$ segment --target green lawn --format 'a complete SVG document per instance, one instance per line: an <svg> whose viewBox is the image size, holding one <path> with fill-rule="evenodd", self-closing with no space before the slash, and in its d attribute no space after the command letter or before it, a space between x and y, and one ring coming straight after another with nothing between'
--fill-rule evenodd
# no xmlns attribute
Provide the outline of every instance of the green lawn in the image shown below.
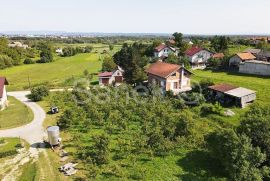
<svg viewBox="0 0 270 181"><path fill-rule="evenodd" d="M194 71L195 74L192 79L195 81L198 81L202 79L208 78L212 80L216 83L225 83L243 87L257 91L257 101L264 102L268 102L270 99L270 93L269 95L270 89L270 77L266 77L260 76L241 74L239 73L227 72L223 72L207 70L198 70Z"/></svg>
<svg viewBox="0 0 270 181"><path fill-rule="evenodd" d="M13 97L8 97L9 102L9 106L5 109L6 110L0 111L0 129L6 129L20 126L28 123L32 121L33 119L33 114L31 110L25 105Z"/></svg>
<svg viewBox="0 0 270 181"><path fill-rule="evenodd" d="M230 57L231 56L244 51L249 48L252 48L250 46L240 45L230 45L228 49L229 53Z"/></svg>
<svg viewBox="0 0 270 181"><path fill-rule="evenodd" d="M100 71L102 62L99 59L99 54L90 53L92 54L80 54L72 57L62 58L58 57L58 59L54 62L45 64L41 64L23 65L10 68L2 70L0 70L0 76L6 76L9 82L8 91L20 90L24 90L29 88L29 84L28 77L31 85L35 85L45 83L52 87L62 87L63 85L67 85L71 86L73 83L72 81L68 81L82 76L85 69L86 69L91 73L96 73Z"/></svg>
<svg viewBox="0 0 270 181"><path fill-rule="evenodd" d="M270 96L269 91L270 93L270 77L257 76L228 72L223 72L207 70L198 70L194 71L195 75L192 77L193 82L198 82L203 79L210 79L214 81L216 83L225 83L241 87L247 88L253 90L257 92L257 100L255 101L265 104L269 104ZM248 107L244 109L241 109L237 107L232 107L230 108L234 113L235 111L236 115L232 117L227 117L216 115L209 115L208 118L214 121L222 121L236 126L240 124L241 117L248 109Z"/></svg>
<svg viewBox="0 0 270 181"><path fill-rule="evenodd" d="M0 158L3 158L9 156L15 155L17 153L16 149L17 151L17 146L21 144L21 142L19 138L4 138L4 143L1 143L0 146Z"/></svg>

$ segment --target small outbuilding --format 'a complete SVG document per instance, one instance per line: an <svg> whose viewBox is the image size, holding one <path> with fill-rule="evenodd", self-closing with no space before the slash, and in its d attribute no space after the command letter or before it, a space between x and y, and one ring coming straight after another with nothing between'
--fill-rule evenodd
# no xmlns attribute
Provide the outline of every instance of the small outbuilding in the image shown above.
<svg viewBox="0 0 270 181"><path fill-rule="evenodd" d="M248 52L249 53L239 53L232 57L229 61L229 65L230 67L238 70L239 68L240 63L247 61L254 60L257 58L252 54Z"/></svg>
<svg viewBox="0 0 270 181"><path fill-rule="evenodd" d="M98 78L99 76L99 85L102 86L114 85L117 86L121 85L123 82L123 75L124 71L119 66L117 69L111 72L103 72L99 73Z"/></svg>
<svg viewBox="0 0 270 181"><path fill-rule="evenodd" d="M244 108L249 104L256 100L256 91L251 90L241 87L239 87L227 84L221 84L212 86L209 87L210 91L210 95L211 99L220 102L221 104L228 105L232 105L239 106L242 108Z"/></svg>

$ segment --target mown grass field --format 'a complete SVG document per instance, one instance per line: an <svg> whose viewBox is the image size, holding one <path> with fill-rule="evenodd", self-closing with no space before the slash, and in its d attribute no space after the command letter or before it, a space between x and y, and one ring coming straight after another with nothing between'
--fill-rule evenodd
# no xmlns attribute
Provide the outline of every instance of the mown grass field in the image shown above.
<svg viewBox="0 0 270 181"><path fill-rule="evenodd" d="M33 117L33 113L32 112L29 108L19 101L13 97L8 97L9 102L9 106L4 110L0 112L0 129L5 129L17 127L21 126L28 123L32 121Z"/></svg>
<svg viewBox="0 0 270 181"><path fill-rule="evenodd" d="M0 76L6 76L9 82L8 91L25 90L29 88L29 80L30 82L30 86L34 86L34 85L46 83L51 87L57 87L70 86L74 83L71 81L67 81L70 79L82 77L83 71L87 69L91 73L97 73L101 68L102 61L99 61L100 54L91 53L89 54L79 54L75 56L71 57L63 58L58 57L54 62L45 64L41 64L23 65L2 70L0 70ZM96 77L93 78L96 79Z"/></svg>

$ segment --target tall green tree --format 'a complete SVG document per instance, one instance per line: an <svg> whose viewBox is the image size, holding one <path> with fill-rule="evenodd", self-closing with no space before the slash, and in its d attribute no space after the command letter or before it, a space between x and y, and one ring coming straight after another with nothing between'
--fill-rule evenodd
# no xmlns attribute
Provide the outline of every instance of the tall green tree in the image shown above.
<svg viewBox="0 0 270 181"><path fill-rule="evenodd" d="M227 37L223 36L215 36L211 41L211 47L212 47L214 51L219 52L224 52L228 49L229 39Z"/></svg>
<svg viewBox="0 0 270 181"><path fill-rule="evenodd" d="M117 66L114 62L113 58L110 56L105 56L103 60L102 67L102 71L106 71L110 72L116 69L117 67Z"/></svg>
<svg viewBox="0 0 270 181"><path fill-rule="evenodd" d="M240 181L262 181L265 176L266 176L268 172L268 168L263 166L266 159L266 155L261 152L260 148L255 147L251 144L251 140L245 135L237 135L235 131L231 130L219 130L209 135L207 139L209 149L212 156L219 161L228 175L231 180Z"/></svg>
<svg viewBox="0 0 270 181"><path fill-rule="evenodd" d="M270 107L266 105L262 105L258 103L251 106L250 110L246 113L242 119L240 126L238 128L238 132L242 134L246 134L252 141L252 144L261 148L267 155L267 161L269 165L270 163Z"/></svg>
<svg viewBox="0 0 270 181"><path fill-rule="evenodd" d="M181 33L175 32L173 35L174 39L176 43L175 45L179 48L179 54L182 56L184 56L186 49L187 51L188 45L187 43L183 41L183 34Z"/></svg>
<svg viewBox="0 0 270 181"><path fill-rule="evenodd" d="M144 67L147 65L148 61L147 57L144 56L146 50L144 46L140 44L135 43L132 45L124 44L121 50L118 52L113 56L114 60L114 62L122 68L123 68L124 72L124 77L127 83L128 83L132 84L141 82L145 80L146 79L146 75L144 71Z"/></svg>

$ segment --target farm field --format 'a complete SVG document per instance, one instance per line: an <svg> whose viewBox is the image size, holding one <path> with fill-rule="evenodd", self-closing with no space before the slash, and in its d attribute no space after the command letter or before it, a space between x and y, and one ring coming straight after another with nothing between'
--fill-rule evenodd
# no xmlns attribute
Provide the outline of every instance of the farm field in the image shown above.
<svg viewBox="0 0 270 181"><path fill-rule="evenodd" d="M99 61L99 54L89 53L91 54L79 54L75 56L66 58L58 57L54 62L45 64L41 64L23 65L10 68L2 70L0 70L0 76L6 76L9 82L8 91L21 90L25 90L29 88L29 79L31 87L32 86L45 83L51 87L57 87L70 86L73 84L72 79L82 77L83 71L87 69L91 73L97 73L101 68L102 61ZM94 81L96 78L94 75Z"/></svg>
<svg viewBox="0 0 270 181"><path fill-rule="evenodd" d="M9 103L9 107L8 107L4 110L0 112L0 129L5 129L22 126L23 125L28 123L32 121L33 117L33 113L32 112L29 108L19 101L13 97L8 97Z"/></svg>

